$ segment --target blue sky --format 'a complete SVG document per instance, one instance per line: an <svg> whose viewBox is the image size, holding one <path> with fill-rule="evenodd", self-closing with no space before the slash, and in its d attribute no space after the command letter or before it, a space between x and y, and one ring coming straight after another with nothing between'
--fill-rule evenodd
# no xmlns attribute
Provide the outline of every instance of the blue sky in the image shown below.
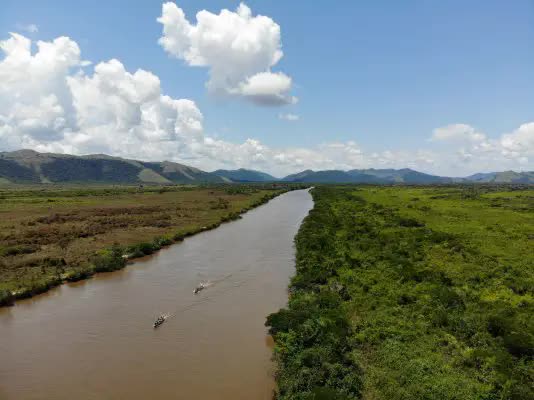
<svg viewBox="0 0 534 400"><path fill-rule="evenodd" d="M435 129L460 123L482 133L487 141L498 141L534 119L534 1L454 1L440 2L418 1L336 1L247 1L253 15L266 15L280 26L283 58L271 68L273 72L281 71L292 78L291 94L298 97L298 103L279 106L263 106L238 98L219 98L206 89L209 67L192 67L183 60L171 56L157 43L162 34L162 25L155 20L162 14L162 3L155 1L126 1L110 0L97 5L84 1L24 1L4 0L0 17L0 40L8 39L10 32L17 32L31 39L49 41L60 36L67 36L79 45L82 58L95 64L115 58L131 73L140 68L159 76L162 92L174 98L193 99L203 115L203 135L233 143L242 143L250 137L273 149L312 148L326 144L354 142L366 154L387 151L411 153L421 148L440 152L445 146L455 155L461 148L474 154L465 143L455 147L449 142L430 140ZM480 162L457 169L440 161L419 166L429 171L467 173L480 169L532 168L532 149L522 152L523 145L532 143L530 129L516 145L521 162ZM239 3L235 1L194 1L176 2L193 25L196 12L205 9L217 15L224 7L234 12ZM298 170L301 164L280 168L270 165L264 165L273 171ZM281 120L278 115L288 113L298 115L299 121ZM36 24L38 32L23 31L30 24ZM368 159L365 164L352 166L375 166ZM262 167L246 160L248 167Z"/></svg>

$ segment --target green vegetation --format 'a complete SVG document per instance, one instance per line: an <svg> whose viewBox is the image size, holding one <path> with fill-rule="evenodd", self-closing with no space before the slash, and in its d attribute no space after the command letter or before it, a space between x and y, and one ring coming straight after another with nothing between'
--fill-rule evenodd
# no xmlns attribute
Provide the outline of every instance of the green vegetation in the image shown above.
<svg viewBox="0 0 534 400"><path fill-rule="evenodd" d="M124 267L128 259L149 255L166 246L199 232L215 228L222 223L240 218L240 214L269 200L285 191L301 187L298 185L266 185L213 186L207 187L175 186L127 187L123 186L103 187L46 186L16 187L0 191L0 305L11 305L15 299L27 297L43 292L65 281L75 281L89 277L97 272L113 271Z"/></svg>
<svg viewBox="0 0 534 400"><path fill-rule="evenodd" d="M160 162L145 162L102 155L76 156L72 155L45 153L39 153L32 150L21 150L10 152L0 152L0 184L16 183L21 184L50 183L90 183L113 184L152 183L162 184L183 183L199 184L204 182L223 183L224 179L216 175L188 166L168 161Z"/></svg>
<svg viewBox="0 0 534 400"><path fill-rule="evenodd" d="M320 187L313 190L315 205L296 236L297 257L296 264L297 272L291 283L288 307L268 317L267 324L275 340L275 357L277 364L278 399L534 399L534 311L533 302L534 280L534 190L526 188L477 187L386 188L345 186L341 187Z"/></svg>
<svg viewBox="0 0 534 400"><path fill-rule="evenodd" d="M250 170L242 168L237 170L228 170L220 169L212 172L212 174L222 177L234 182L273 182L279 180L273 176L263 172L254 170Z"/></svg>

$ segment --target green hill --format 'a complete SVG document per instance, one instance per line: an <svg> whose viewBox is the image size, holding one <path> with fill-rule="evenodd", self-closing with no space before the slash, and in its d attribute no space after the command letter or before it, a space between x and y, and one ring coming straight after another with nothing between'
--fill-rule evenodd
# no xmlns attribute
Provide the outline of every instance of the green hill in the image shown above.
<svg viewBox="0 0 534 400"><path fill-rule="evenodd" d="M263 172L254 170L245 169L241 168L236 170L228 170L220 169L212 172L213 175L219 176L233 182L267 182L278 181L279 179L273 176Z"/></svg>
<svg viewBox="0 0 534 400"><path fill-rule="evenodd" d="M337 170L313 171L309 170L302 173L288 176L284 180L295 182L322 183L374 183L381 184L390 183L388 180L364 174L354 173Z"/></svg>
<svg viewBox="0 0 534 400"><path fill-rule="evenodd" d="M3 182L18 183L190 183L213 182L225 182L222 178L195 168L172 162L145 162L104 155L96 155L80 156L46 153L39 153L32 150L21 150L17 151L0 153L0 178Z"/></svg>
<svg viewBox="0 0 534 400"><path fill-rule="evenodd" d="M534 171L524 172L505 171L503 172L479 173L470 176L465 179L472 182L489 183L534 183Z"/></svg>
<svg viewBox="0 0 534 400"><path fill-rule="evenodd" d="M402 169L356 169L347 171L337 170L316 171L310 170L306 170L299 173L289 175L282 179L283 181L294 182L321 183L358 183L381 184L436 184L459 183L507 183L534 184L534 172L517 172L511 171L487 173L481 173L469 176L465 178L454 178L432 175L416 171L408 168Z"/></svg>
<svg viewBox="0 0 534 400"><path fill-rule="evenodd" d="M382 184L404 183L413 184L447 183L452 181L451 178L447 178L426 174L409 169L402 169L398 170L392 169L356 169L348 171L335 170L321 171L317 171L307 170L297 174L289 175L283 179L284 181L299 182L334 183L359 183Z"/></svg>

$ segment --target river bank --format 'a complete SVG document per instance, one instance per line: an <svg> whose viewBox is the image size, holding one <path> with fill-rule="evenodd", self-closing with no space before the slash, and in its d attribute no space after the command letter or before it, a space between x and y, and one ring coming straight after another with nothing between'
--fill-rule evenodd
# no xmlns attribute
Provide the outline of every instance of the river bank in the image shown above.
<svg viewBox="0 0 534 400"><path fill-rule="evenodd" d="M225 187L172 187L134 188L130 187L41 189L43 188L1 190L0 196L0 213L2 217L0 241L0 306L12 305L15 300L30 297L47 291L66 282L73 282L88 278L99 272L107 272L124 268L131 260L151 254L168 245L179 242L192 235L218 227L223 223L237 219L244 213L295 187L291 186L272 188L268 186L237 185Z"/></svg>

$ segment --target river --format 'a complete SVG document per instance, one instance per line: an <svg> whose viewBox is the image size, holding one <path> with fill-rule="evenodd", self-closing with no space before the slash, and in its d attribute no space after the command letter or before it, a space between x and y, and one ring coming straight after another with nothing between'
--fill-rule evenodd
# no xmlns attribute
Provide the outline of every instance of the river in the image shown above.
<svg viewBox="0 0 534 400"><path fill-rule="evenodd" d="M45 294L16 303L14 307L0 308L0 399L99 399L225 399L270 400L274 386L271 345L264 326L266 316L284 306L287 300L287 286L294 269L293 239L302 221L313 205L310 195L305 189L284 194L245 214L242 219L225 224L214 230L201 233L162 250L153 256L135 262L120 271L100 274L89 280L63 285ZM170 318L158 329L151 327L155 317L161 313L171 314ZM197 295L192 290L200 282L209 282L209 286Z"/></svg>

